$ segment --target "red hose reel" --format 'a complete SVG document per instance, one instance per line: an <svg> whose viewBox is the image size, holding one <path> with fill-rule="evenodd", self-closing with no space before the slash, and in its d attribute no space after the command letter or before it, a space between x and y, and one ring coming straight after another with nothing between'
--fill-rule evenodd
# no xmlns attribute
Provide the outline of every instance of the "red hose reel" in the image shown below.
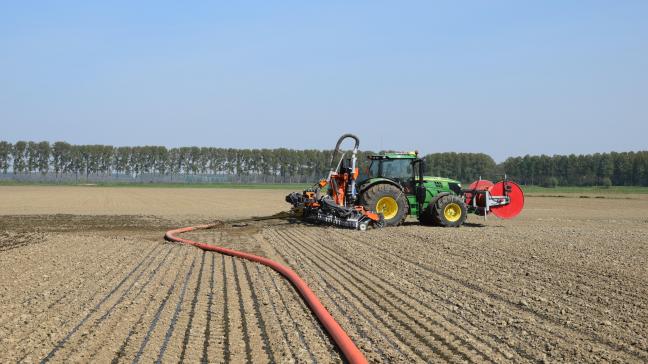
<svg viewBox="0 0 648 364"><path fill-rule="evenodd" d="M467 207L473 209L479 214L485 216L491 213L500 218L509 219L516 217L522 210L524 206L524 193L521 188L517 183L506 180L495 183L488 180L478 180L469 185L468 189L464 190L464 199Z"/></svg>

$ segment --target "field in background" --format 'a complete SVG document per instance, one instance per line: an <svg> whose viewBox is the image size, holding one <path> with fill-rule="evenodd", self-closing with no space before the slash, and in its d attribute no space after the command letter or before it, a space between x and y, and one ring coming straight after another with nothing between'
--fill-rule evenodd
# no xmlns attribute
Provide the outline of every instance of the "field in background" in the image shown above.
<svg viewBox="0 0 648 364"><path fill-rule="evenodd" d="M25 182L9 180L0 181L0 186L56 186L101 187L124 187L147 188L214 188L237 189L270 189L301 190L313 184L295 183L205 183L166 183L108 182L86 183L80 183L64 182L60 183L44 182Z"/></svg>
<svg viewBox="0 0 648 364"><path fill-rule="evenodd" d="M186 186L160 186L156 185L140 186L59 186L30 185L26 186L0 186L0 215L15 214L32 215L53 214L92 215L152 215L179 218L193 218L232 219L250 216L265 216L288 210L290 206L284 199L287 193L303 189L304 185L274 185L266 189L257 186L241 185L236 188L229 188L222 186L211 188L206 186L197 188ZM648 189L626 188L614 188L602 190L584 189L557 190L536 188L527 191L528 203L535 197L578 197L648 200ZM533 208L533 202L525 207L525 212ZM571 200L570 204L579 205Z"/></svg>
<svg viewBox="0 0 648 364"><path fill-rule="evenodd" d="M254 189L199 188L115 187L72 186L0 186L0 215L14 214L31 215L54 214L89 215L147 215L162 216L176 219L195 218L232 219L252 216L265 216L286 210L291 206L283 199L289 190Z"/></svg>

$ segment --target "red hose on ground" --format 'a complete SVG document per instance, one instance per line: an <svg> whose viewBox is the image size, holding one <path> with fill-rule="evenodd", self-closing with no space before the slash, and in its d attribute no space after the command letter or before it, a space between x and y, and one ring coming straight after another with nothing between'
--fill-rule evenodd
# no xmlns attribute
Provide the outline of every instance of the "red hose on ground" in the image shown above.
<svg viewBox="0 0 648 364"><path fill-rule="evenodd" d="M213 228L215 224L203 225L181 228L168 231L165 235L166 240L192 245L204 250L216 252L227 255L241 258L260 263L269 267L278 272L291 282L295 287L308 306L318 319L324 328L333 339L347 361L352 364L359 363L367 363L366 359L362 353L332 316L326 309L308 286L294 271L287 267L270 259L243 252L176 237L175 234L178 234L200 229Z"/></svg>

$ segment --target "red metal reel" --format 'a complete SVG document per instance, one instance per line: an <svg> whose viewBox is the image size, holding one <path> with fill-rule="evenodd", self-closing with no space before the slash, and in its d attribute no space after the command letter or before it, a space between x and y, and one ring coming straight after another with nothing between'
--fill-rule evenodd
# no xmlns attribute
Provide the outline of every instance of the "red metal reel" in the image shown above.
<svg viewBox="0 0 648 364"><path fill-rule="evenodd" d="M486 180L479 180L474 182L469 185L468 189L473 190L488 190L494 185L492 181ZM483 194L477 196L477 206L484 207L485 205L485 198ZM472 204L472 193L465 193L465 203L468 205Z"/></svg>
<svg viewBox="0 0 648 364"><path fill-rule="evenodd" d="M508 186L509 190L507 194L509 197L510 203L502 206L495 206L491 207L491 212L498 217L505 219L510 219L516 217L522 210L524 206L524 193L519 185L510 181L501 181L490 187L490 192L492 196L505 196L504 190Z"/></svg>
<svg viewBox="0 0 648 364"><path fill-rule="evenodd" d="M469 189L480 190L488 190L491 186L495 185L491 181L487 180L478 180L469 185Z"/></svg>

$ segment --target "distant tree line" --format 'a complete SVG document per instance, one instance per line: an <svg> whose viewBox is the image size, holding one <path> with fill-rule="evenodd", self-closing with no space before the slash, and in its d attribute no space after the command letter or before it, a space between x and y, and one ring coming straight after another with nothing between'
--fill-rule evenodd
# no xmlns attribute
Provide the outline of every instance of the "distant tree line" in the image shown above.
<svg viewBox="0 0 648 364"><path fill-rule="evenodd" d="M448 152L446 153L437 153L429 154L424 157L426 164L427 174L429 175L446 177L455 179L466 182L471 182L480 178L487 179L497 179L501 174L493 158L488 155L481 153L462 153Z"/></svg>
<svg viewBox="0 0 648 364"><path fill-rule="evenodd" d="M319 177L328 171L331 151L314 150L270 149L246 149L194 147L167 148L163 146L115 147L107 145L74 145L64 142L35 142L19 141L14 144L2 141L0 145L0 171L5 174L11 172L16 175L37 173L58 175L73 174L81 176L118 174L136 176L143 174L164 175L211 175L215 174L232 175L307 176ZM365 160L369 152L360 152L360 159Z"/></svg>
<svg viewBox="0 0 648 364"><path fill-rule="evenodd" d="M548 187L553 187L558 185L571 186L609 186L613 185L624 186L648 186L648 151L641 151L637 152L624 152L598 153L586 155L557 155L551 156L543 155L537 156L511 157L501 164L500 170L505 171L514 179L524 184L541 185Z"/></svg>
<svg viewBox="0 0 648 364"><path fill-rule="evenodd" d="M203 175L251 176L278 176L280 181L287 181L286 177L301 176L303 180L314 181L328 173L331 150L255 149L243 149L200 147L167 148L162 146L115 147L107 145L74 145L64 142L45 142L19 141L14 144L0 140L0 170L3 174L30 175L38 174L57 177L71 174L77 177L125 175L135 177L142 175L178 176ZM513 157L498 165L490 156L482 153L436 153L425 155L427 174L453 178L468 182L482 177L496 179L505 174L521 183L550 186L563 185L635 185L648 186L648 151L616 153L598 153L590 155L569 155ZM367 155L376 154L371 151L360 151L358 157L361 169L367 167Z"/></svg>

